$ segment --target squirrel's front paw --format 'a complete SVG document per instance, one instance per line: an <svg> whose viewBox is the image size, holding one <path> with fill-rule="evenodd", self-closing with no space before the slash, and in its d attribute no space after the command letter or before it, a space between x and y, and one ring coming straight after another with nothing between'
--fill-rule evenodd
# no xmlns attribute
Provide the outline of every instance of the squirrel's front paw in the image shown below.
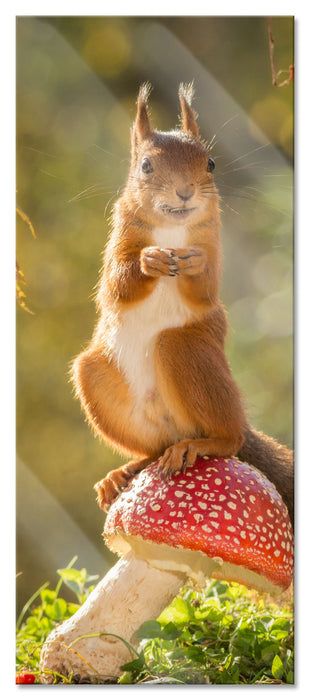
<svg viewBox="0 0 310 700"><path fill-rule="evenodd" d="M142 272L146 275L153 277L157 277L161 275L172 276L176 276L178 273L178 266L175 259L175 251L172 249L163 249L155 246L151 246L143 249L140 256L140 265Z"/></svg>
<svg viewBox="0 0 310 700"><path fill-rule="evenodd" d="M95 484L94 488L97 492L97 501L100 507L104 510L116 499L119 494L128 484L129 479L126 475L119 470L109 472L107 476Z"/></svg>
<svg viewBox="0 0 310 700"><path fill-rule="evenodd" d="M174 258L177 269L179 274L190 276L195 276L200 274L204 272L206 265L206 257L205 253L202 249L197 247L191 248L178 248L174 249Z"/></svg>

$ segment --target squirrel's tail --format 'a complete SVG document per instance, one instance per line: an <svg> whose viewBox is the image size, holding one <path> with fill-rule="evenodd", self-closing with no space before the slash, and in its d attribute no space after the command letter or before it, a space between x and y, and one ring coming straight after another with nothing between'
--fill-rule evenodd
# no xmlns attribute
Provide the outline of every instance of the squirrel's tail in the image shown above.
<svg viewBox="0 0 310 700"><path fill-rule="evenodd" d="M245 441L238 453L238 458L257 468L266 475L269 480L275 485L287 506L292 525L294 528L294 455L292 451L275 440L267 436L263 433L255 430L248 426L245 432Z"/></svg>

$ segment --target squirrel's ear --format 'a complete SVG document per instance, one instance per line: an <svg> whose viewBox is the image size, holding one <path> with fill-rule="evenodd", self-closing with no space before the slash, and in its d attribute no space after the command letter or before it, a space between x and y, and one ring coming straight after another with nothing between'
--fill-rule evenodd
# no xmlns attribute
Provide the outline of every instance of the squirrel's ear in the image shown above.
<svg viewBox="0 0 310 700"><path fill-rule="evenodd" d="M147 106L148 98L152 88L149 83L145 83L140 87L138 96L137 105L137 113L135 121L133 125L132 134L132 143L134 149L138 142L148 137L152 132L150 124L148 115Z"/></svg>
<svg viewBox="0 0 310 700"><path fill-rule="evenodd" d="M192 101L194 96L194 92L193 83L186 85L181 82L179 89L179 99L181 107L181 126L183 131L192 135L195 137L199 137L199 131L198 126L196 121L197 115L190 105Z"/></svg>

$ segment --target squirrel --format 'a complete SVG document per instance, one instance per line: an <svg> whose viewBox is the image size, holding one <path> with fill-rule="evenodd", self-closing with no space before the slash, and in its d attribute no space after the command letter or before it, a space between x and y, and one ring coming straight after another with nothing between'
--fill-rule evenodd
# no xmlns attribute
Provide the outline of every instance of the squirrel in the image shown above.
<svg viewBox="0 0 310 700"><path fill-rule="evenodd" d="M224 348L227 329L226 312L219 298L221 259L219 196L213 177L215 163L199 133L197 115L192 106L193 84L179 86L180 128L167 132L152 130L148 111L148 100L151 87L147 82L139 88L137 111L131 134L131 161L128 179L122 195L114 205L111 235L105 250L103 267L98 287L97 304L100 316L89 346L74 359L72 367L72 377L75 389L90 425L106 442L131 459L127 464L110 472L95 485L99 503L105 510L134 475L158 459L158 472L165 478L192 465L198 456L237 457L259 469L273 482L285 501L292 521L294 504L293 451L253 429L247 419L240 390L232 376Z"/></svg>

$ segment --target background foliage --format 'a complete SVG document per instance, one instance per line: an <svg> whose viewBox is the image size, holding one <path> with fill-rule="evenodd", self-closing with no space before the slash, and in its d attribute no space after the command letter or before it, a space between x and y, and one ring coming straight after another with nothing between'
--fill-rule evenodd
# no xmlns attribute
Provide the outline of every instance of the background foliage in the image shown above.
<svg viewBox="0 0 310 700"><path fill-rule="evenodd" d="M294 640L292 590L288 590L281 598L281 602L235 583L207 580L205 588L198 592L187 586L183 587L178 594L162 612L157 620L145 621L137 631L135 648L131 648L133 658L124 667L117 682L122 684L143 683L228 684L294 684ZM74 557L64 570L57 570L58 580L54 591L48 587L48 582L42 585L25 605L17 621L16 648L16 667L19 684L40 682L39 662L43 644L52 630L76 613L93 589L98 576L89 576L85 568L79 570L72 567L78 557ZM49 672L53 683L77 683L79 678L72 676L67 678L60 673ZM71 590L75 597L75 603L68 603L63 584ZM99 628L93 636L101 636ZM95 684L99 679L93 678Z"/></svg>
<svg viewBox="0 0 310 700"><path fill-rule="evenodd" d="M74 399L68 377L71 360L89 340L95 321L94 292L109 227L109 214L120 187L125 183L129 156L129 129L134 117L137 88L144 79L152 81L151 114L154 125L166 131L177 124L177 86L181 80L195 80L201 133L210 140L214 134L215 176L222 198L223 246L224 250L222 295L232 328L227 349L233 372L244 393L253 424L292 446L292 312L293 306L292 283L293 208L292 199L293 120L293 83L278 90L272 87L266 17L18 17L17 22L17 197L19 206L32 222L37 238L33 238L25 221L17 217L17 258L26 279L26 303L32 314L18 308L17 329L18 557L18 601L19 609L44 578L52 578L56 567L63 566L76 548L89 570L104 571L113 559L101 542L103 518L96 506L92 484L123 461L91 434ZM276 69L287 69L293 62L293 18L273 17Z"/></svg>

